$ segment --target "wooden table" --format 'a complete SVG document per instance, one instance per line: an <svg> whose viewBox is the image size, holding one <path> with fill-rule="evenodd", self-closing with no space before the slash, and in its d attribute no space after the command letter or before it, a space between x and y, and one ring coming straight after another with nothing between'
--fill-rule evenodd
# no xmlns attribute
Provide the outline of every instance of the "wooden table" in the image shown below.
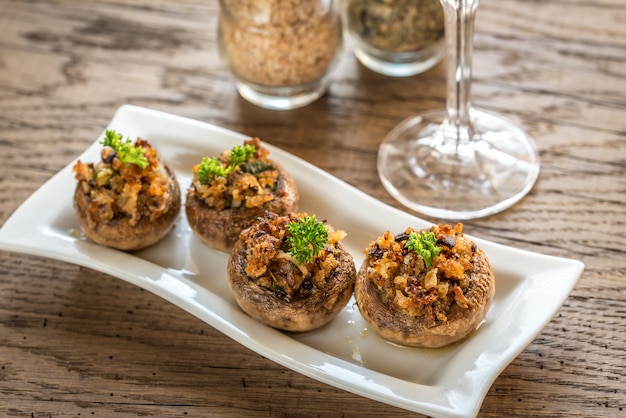
<svg viewBox="0 0 626 418"><path fill-rule="evenodd" d="M467 233L512 247L581 260L587 268L565 303L541 334L502 372L490 389L481 408L480 416L626 416L626 343L626 8L621 0L582 2L547 0L483 0L476 24L473 95L474 103L508 116L535 136L541 158L541 176L529 195L508 211L464 224ZM414 78L389 78L367 71L346 49L326 96L305 108L282 112L261 109L242 100L218 56L215 38L219 7L216 1L182 0L147 1L0 0L0 223L4 223L26 198L96 139L121 104L130 103L197 119L261 138L300 157L389 204L400 207L385 191L376 173L377 148L384 135L405 117L426 110L445 106L445 76L442 64ZM154 295L118 279L71 264L4 251L0 255L0 415L21 417L98 416L406 416L408 412L331 387L278 365L235 342L193 316Z"/></svg>

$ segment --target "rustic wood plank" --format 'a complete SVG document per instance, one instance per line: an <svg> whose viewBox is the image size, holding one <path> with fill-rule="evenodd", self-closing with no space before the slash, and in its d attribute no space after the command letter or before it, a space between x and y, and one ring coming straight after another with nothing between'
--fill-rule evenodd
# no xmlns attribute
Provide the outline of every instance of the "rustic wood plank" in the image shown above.
<svg viewBox="0 0 626 418"><path fill-rule="evenodd" d="M626 10L622 0L577 1L547 0L483 0L479 8L475 41L473 99L476 104L508 116L536 137L543 169L535 187L523 201L501 214L465 223L467 233L515 247L584 261L586 270L567 301L544 330L497 378L485 399L479 416L623 416L626 405L623 389L626 378L626 180ZM121 104L129 103L183 115L260 137L316 165L381 200L400 207L383 189L375 170L378 143L400 121L414 113L445 106L445 77L443 63L418 77L388 78L364 69L346 48L327 95L305 108L281 113L260 109L240 99L217 53L216 31L219 9L217 1L183 0L138 1L0 0L0 220L1 224L33 192L97 137ZM245 348L189 314L150 293L109 276L70 264L3 251L0 255L0 415L17 417L80 416L407 416L408 412L349 393L295 373Z"/></svg>

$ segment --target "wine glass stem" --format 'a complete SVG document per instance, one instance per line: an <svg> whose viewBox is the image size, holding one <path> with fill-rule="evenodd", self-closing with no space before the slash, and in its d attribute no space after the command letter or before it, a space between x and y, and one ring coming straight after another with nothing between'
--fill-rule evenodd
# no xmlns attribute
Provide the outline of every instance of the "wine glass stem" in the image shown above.
<svg viewBox="0 0 626 418"><path fill-rule="evenodd" d="M471 128L469 117L471 86L471 67L472 49L475 15L479 0L441 0L445 16L445 28L448 59L447 88L447 110L450 122L458 130L465 131L465 135L459 135L458 142L463 142L462 137L469 140L471 136Z"/></svg>

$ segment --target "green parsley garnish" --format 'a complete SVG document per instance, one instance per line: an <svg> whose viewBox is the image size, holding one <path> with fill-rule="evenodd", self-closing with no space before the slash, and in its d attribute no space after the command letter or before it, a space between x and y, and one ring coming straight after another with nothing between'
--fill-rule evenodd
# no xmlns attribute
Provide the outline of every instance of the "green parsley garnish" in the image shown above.
<svg viewBox="0 0 626 418"><path fill-rule="evenodd" d="M198 179L201 184L209 184L214 178L219 177L226 177L228 172L225 167L224 168L216 157L203 157L197 171Z"/></svg>
<svg viewBox="0 0 626 418"><path fill-rule="evenodd" d="M132 145L130 139L128 138L124 140L123 135L113 130L107 129L105 133L105 136L101 144L112 148L120 160L125 163L134 164L143 169L145 169L149 164L142 147Z"/></svg>
<svg viewBox="0 0 626 418"><path fill-rule="evenodd" d="M295 259L298 264L306 264L312 262L314 256L318 256L325 247L328 241L328 231L322 222L316 220L315 214L311 216L305 216L299 220L293 221L286 225L287 230L292 234L287 237L287 242L291 247L290 254Z"/></svg>
<svg viewBox="0 0 626 418"><path fill-rule="evenodd" d="M241 164L246 162L253 157L256 152L256 147L248 144L244 144L243 146L236 146L231 149L230 154L230 158L231 162L230 167L234 168Z"/></svg>
<svg viewBox="0 0 626 418"><path fill-rule="evenodd" d="M253 157L256 152L256 147L248 144L244 144L246 145L233 147L230 152L230 164L226 167L223 166L217 157L203 157L197 171L198 179L201 184L209 184L217 177L225 177L239 165L245 163Z"/></svg>
<svg viewBox="0 0 626 418"><path fill-rule="evenodd" d="M411 232L408 239L405 244L405 248L414 251L421 256L424 260L426 267L430 267L434 258L443 249L436 245L437 240L435 234L432 232L423 232L419 234L415 232Z"/></svg>

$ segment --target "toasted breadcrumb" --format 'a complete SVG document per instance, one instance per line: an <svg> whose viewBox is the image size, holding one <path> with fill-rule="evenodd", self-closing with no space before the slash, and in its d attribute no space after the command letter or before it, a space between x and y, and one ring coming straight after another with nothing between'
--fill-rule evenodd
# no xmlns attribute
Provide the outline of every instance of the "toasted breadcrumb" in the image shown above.
<svg viewBox="0 0 626 418"><path fill-rule="evenodd" d="M245 145L253 145L256 149L254 156L248 161L248 165L253 164L263 167L262 171L253 173L245 171L240 165L223 177L217 177L208 184L202 184L198 175L199 163L193 169L194 175L191 186L188 191L190 195L195 196L205 203L209 207L219 211L224 209L241 207L250 208L259 207L272 200L276 197L279 172L277 168L272 165L268 158L269 152L261 143L260 139L256 137L244 142ZM230 165L230 150L225 150L219 158L220 163L224 168Z"/></svg>
<svg viewBox="0 0 626 418"><path fill-rule="evenodd" d="M167 211L172 179L154 148L145 140L138 138L135 145L142 148L148 162L147 168L142 168L135 164L122 162L112 148L105 146L101 151L101 161L95 163L84 163L79 160L73 167L73 172L81 187L83 192L89 195L90 203L86 213L89 226L93 228L100 222L107 222L118 216L128 217L130 226L134 226L141 218L146 217L153 221Z"/></svg>
<svg viewBox="0 0 626 418"><path fill-rule="evenodd" d="M259 219L257 223L241 232L240 237L244 242L246 250L246 262L245 271L248 277L258 285L274 291L277 296L290 300L297 297L305 297L318 291L324 286L339 264L336 255L339 251L337 243L347 235L341 230L334 230L331 225L324 222L329 238L325 248L308 263L304 264L297 264L292 258L287 238L290 233L285 226L291 222L302 218L307 215L303 213L280 216L270 213L266 213L265 217Z"/></svg>
<svg viewBox="0 0 626 418"><path fill-rule="evenodd" d="M471 274L472 262L477 246L462 234L463 225L459 223L454 226L440 224L431 228L437 239L437 246L442 249L435 257L431 266L427 267L422 256L404 246L411 232L420 232L412 228L408 228L401 234L394 236L388 231L370 243L364 252L368 263L368 277L374 284L383 303L412 317L422 317L434 323L438 321L446 323L449 310L455 304L464 309L470 308L471 302L464 296L471 284Z"/></svg>

